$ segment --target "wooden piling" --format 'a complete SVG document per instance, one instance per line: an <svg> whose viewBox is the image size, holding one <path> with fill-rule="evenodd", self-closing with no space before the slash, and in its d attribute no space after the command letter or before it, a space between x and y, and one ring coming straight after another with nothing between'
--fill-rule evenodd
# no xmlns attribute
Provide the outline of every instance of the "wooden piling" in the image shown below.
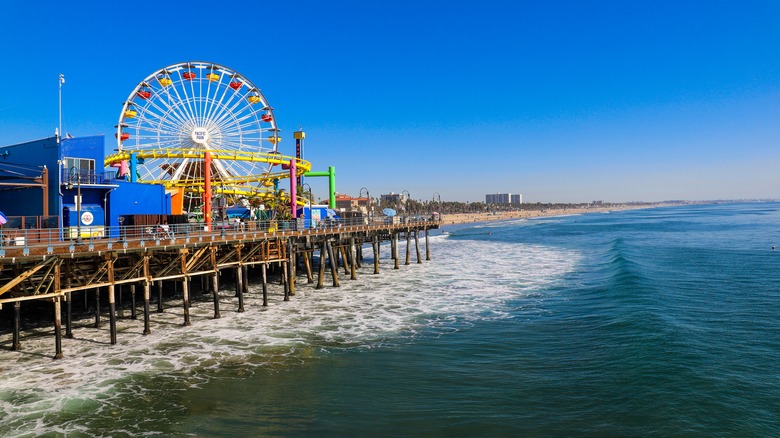
<svg viewBox="0 0 780 438"><path fill-rule="evenodd" d="M430 255L429 236L428 228L425 228L425 244L426 256L426 260L429 261L431 260Z"/></svg>
<svg viewBox="0 0 780 438"><path fill-rule="evenodd" d="M338 245L335 249L337 253L336 255L337 261L340 259L343 263L344 271L345 275L349 275L350 271L349 270L349 263L344 245ZM340 258L339 256L340 253Z"/></svg>
<svg viewBox="0 0 780 438"><path fill-rule="evenodd" d="M63 295L66 303L65 308L65 322L66 330L65 337L69 339L73 339L72 326L72 294L73 293L69 292ZM55 268L55 275L57 279L57 285L56 289L61 291L60 284L62 276L61 268L61 264L58 264ZM72 281L70 277L67 277L65 281L66 287L69 288L71 287Z"/></svg>
<svg viewBox="0 0 780 438"><path fill-rule="evenodd" d="M238 298L238 312L245 312L244 305L243 284L242 267L238 265L235 270L236 282L236 294Z"/></svg>
<svg viewBox="0 0 780 438"><path fill-rule="evenodd" d="M151 286L150 282L147 277L143 284L143 288L144 292L143 294L144 298L144 326L143 335L147 335L151 334L150 325L150 292Z"/></svg>
<svg viewBox="0 0 780 438"><path fill-rule="evenodd" d="M95 288L95 311L94 313L95 317L95 321L94 328L98 328L98 330L101 326L100 315L100 288L98 287L99 288Z"/></svg>
<svg viewBox="0 0 780 438"><path fill-rule="evenodd" d="M392 250L391 250L394 263L394 268L392 268L396 270L399 269L398 238L398 233L393 233L391 238Z"/></svg>
<svg viewBox="0 0 780 438"><path fill-rule="evenodd" d="M289 281L287 281L287 275L288 271L287 266L287 262L282 262L282 268L280 274L282 278L283 293L284 295L283 301L289 301Z"/></svg>
<svg viewBox="0 0 780 438"><path fill-rule="evenodd" d="M333 287L340 287L338 276L338 271L337 262L334 258L334 251L331 245L330 241L326 241L326 247L330 264L333 281Z"/></svg>
<svg viewBox="0 0 780 438"><path fill-rule="evenodd" d="M325 272L325 251L326 253L325 247L326 245L324 240L320 244L320 251L318 267L318 273L317 284L315 289L321 289L325 286L323 285Z"/></svg>
<svg viewBox="0 0 780 438"><path fill-rule="evenodd" d="M243 282L242 280L243 288L242 292L246 295L249 291L249 280L248 265L243 265L242 268Z"/></svg>
<svg viewBox="0 0 780 438"><path fill-rule="evenodd" d="M357 278L356 276L357 256L355 252L355 245L356 245L354 237L350 237L349 242L349 249L350 271L350 280L356 280Z"/></svg>
<svg viewBox="0 0 780 438"><path fill-rule="evenodd" d="M295 295L296 261L296 244L292 239L288 239L288 252L289 260L287 264L287 271L288 289L290 297Z"/></svg>
<svg viewBox="0 0 780 438"><path fill-rule="evenodd" d="M62 346L61 321L61 297L58 296L53 298L54 310L55 350L55 354L54 359L60 359L63 357Z"/></svg>
<svg viewBox="0 0 780 438"><path fill-rule="evenodd" d="M405 233L406 237L406 240L405 265L410 265L410 248L411 250L410 233L408 229Z"/></svg>
<svg viewBox="0 0 780 438"><path fill-rule="evenodd" d="M13 327L12 350L17 351L21 350L20 335L20 324L21 316L20 318L21 309L20 302L16 301L13 305L14 310Z"/></svg>
<svg viewBox="0 0 780 438"><path fill-rule="evenodd" d="M113 283L113 278L110 278L111 283L108 286L109 319L110 341L111 345L115 345L117 341L116 336L116 314L115 291L115 286ZM111 274L110 277L114 277Z"/></svg>
<svg viewBox="0 0 780 438"><path fill-rule="evenodd" d="M117 318L123 317L123 299L122 301L123 295L123 290L124 286L121 284L115 286L115 300L117 312L116 314Z"/></svg>
<svg viewBox="0 0 780 438"><path fill-rule="evenodd" d="M418 264L422 263L420 250L419 243L418 232L416 229L414 232L414 237L416 253L416 259Z"/></svg>
<svg viewBox="0 0 780 438"><path fill-rule="evenodd" d="M267 294L267 264L263 263L262 265L261 263L262 285L262 295L263 307L267 307L268 305Z"/></svg>
<svg viewBox="0 0 780 438"><path fill-rule="evenodd" d="M184 319L183 326L191 326L190 313L190 296L188 278L186 277L182 279L182 287L183 299L182 297L183 305L183 313ZM219 318L218 313L219 311L218 306L218 302L215 302L216 310L217 315L215 317Z"/></svg>
<svg viewBox="0 0 780 438"><path fill-rule="evenodd" d="M164 310L163 305L163 284L162 280L158 280L157 283L158 298L157 301L157 313L163 313Z"/></svg>
<svg viewBox="0 0 780 438"><path fill-rule="evenodd" d="M66 329L65 338L71 339L74 337L72 331L72 294L73 293L69 292L65 294L66 304L65 315Z"/></svg>
<svg viewBox="0 0 780 438"><path fill-rule="evenodd" d="M131 311L130 318L134 320L138 319L137 318L136 299L136 287L134 283L130 284L129 288L131 299Z"/></svg>
<svg viewBox="0 0 780 438"><path fill-rule="evenodd" d="M372 242L372 246L374 258L374 274L379 274L379 256L380 258L379 249L378 236L374 236Z"/></svg>
<svg viewBox="0 0 780 438"><path fill-rule="evenodd" d="M306 271L307 279L307 283L310 284L314 282L313 278L311 262L312 255L312 251L307 250L303 252L303 258L304 266Z"/></svg>
<svg viewBox="0 0 780 438"><path fill-rule="evenodd" d="M214 319L221 318L219 300L218 292L219 288L218 281L218 271L214 270L216 271L212 275L212 291L214 307Z"/></svg>

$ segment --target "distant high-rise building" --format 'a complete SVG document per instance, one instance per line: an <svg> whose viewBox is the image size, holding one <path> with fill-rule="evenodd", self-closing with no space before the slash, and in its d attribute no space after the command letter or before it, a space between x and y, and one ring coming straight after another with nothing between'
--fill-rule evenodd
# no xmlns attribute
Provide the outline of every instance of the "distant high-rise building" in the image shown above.
<svg viewBox="0 0 780 438"><path fill-rule="evenodd" d="M509 204L511 199L511 194L507 193L500 193L496 194L485 194L485 200L486 204Z"/></svg>
<svg viewBox="0 0 780 438"><path fill-rule="evenodd" d="M522 194L500 193L496 194L485 194L485 204L522 204Z"/></svg>

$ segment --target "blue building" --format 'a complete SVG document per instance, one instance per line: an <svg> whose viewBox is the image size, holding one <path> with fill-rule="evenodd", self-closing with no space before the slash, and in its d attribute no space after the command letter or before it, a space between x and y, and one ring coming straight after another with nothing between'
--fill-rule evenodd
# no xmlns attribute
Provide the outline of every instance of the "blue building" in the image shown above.
<svg viewBox="0 0 780 438"><path fill-rule="evenodd" d="M115 169L104 168L105 150L105 136L99 136L59 139L53 137L0 148L0 178L4 184L0 189L0 209L10 220L4 227L25 228L63 228L62 238L76 238L80 230L82 238L107 236L108 232L106 226L118 227L120 216L146 214L168 215L171 211L170 197L164 186L129 182L118 177ZM41 184L37 186L22 186L37 174ZM113 231L113 237L118 237L118 231Z"/></svg>

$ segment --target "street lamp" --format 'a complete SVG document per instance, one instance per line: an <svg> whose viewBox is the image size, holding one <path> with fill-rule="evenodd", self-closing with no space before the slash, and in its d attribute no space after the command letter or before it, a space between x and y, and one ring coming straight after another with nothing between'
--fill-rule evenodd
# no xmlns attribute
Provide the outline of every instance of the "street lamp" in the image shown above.
<svg viewBox="0 0 780 438"><path fill-rule="evenodd" d="M308 186L308 197L307 195L309 206L309 210L308 214L309 220L309 227L313 229L313 225L312 218L313 220L312 207L312 191L311 186L307 183L303 183L302 188L306 189Z"/></svg>
<svg viewBox="0 0 780 438"><path fill-rule="evenodd" d="M404 211L408 213L408 202L410 198L410 194L407 190L403 190L402 192L402 196L405 192L406 194L406 199L404 202Z"/></svg>
<svg viewBox="0 0 780 438"><path fill-rule="evenodd" d="M82 243L81 230L81 183L80 170L76 166L72 166L69 170L68 186L69 190L73 188L73 182L75 178L77 189L77 197L76 201L77 213L77 236L76 243Z"/></svg>
<svg viewBox="0 0 780 438"><path fill-rule="evenodd" d="M365 189L366 195L367 200L368 198L368 213L369 223L371 219L371 215L373 208L369 190L367 188L363 187L360 190L359 197L363 198L362 197L362 194Z"/></svg>

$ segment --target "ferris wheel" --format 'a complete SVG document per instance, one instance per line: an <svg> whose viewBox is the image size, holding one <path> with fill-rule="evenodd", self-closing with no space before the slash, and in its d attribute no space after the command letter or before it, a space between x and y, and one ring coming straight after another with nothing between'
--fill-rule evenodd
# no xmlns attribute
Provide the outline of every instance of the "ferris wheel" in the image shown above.
<svg viewBox="0 0 780 438"><path fill-rule="evenodd" d="M209 152L215 157L211 162L211 180L216 190L226 193L237 193L266 185L273 165L267 158L276 154L280 139L272 108L258 87L237 71L218 64L207 62L185 62L168 66L154 72L139 83L124 102L116 129L117 149L120 154L134 154L138 158L134 176L140 181L182 188L194 198L202 189L204 178L203 154Z"/></svg>

